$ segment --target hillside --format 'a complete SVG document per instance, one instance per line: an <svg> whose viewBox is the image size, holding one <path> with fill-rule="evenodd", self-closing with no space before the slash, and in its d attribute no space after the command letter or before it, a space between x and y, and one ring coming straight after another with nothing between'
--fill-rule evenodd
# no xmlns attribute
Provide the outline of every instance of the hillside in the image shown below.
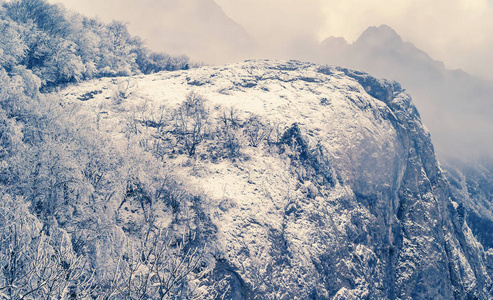
<svg viewBox="0 0 493 300"><path fill-rule="evenodd" d="M293 61L248 61L238 64L123 78L104 78L82 83L62 90L60 105L64 107L78 107L92 128L111 141L116 150L106 150L109 156L130 151L131 160L141 161L126 177L123 190L116 194L100 189L100 199L105 199L107 222L119 230L118 243L141 236L150 219L156 228L191 235L187 242L200 248L201 269L208 274L185 282L176 292L198 287L204 297L222 297L238 299L320 299L377 298L381 299L434 298L491 298L492 253L478 243L463 214L460 198L452 197L450 187L436 159L430 137L409 97L398 83L372 77L366 73ZM165 181L163 194L159 192L159 175L145 171L160 165L190 197L178 198ZM65 225L56 217L60 226L69 232L75 215L74 211L65 215ZM105 261L117 261L122 250L113 247ZM102 253L77 252L97 264ZM103 245L116 243L110 236L104 240L92 239Z"/></svg>

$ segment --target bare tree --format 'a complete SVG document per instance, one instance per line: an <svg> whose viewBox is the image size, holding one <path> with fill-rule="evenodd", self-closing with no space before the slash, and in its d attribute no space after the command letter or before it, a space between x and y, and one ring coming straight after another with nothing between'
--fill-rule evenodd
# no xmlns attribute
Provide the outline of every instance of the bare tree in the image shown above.
<svg viewBox="0 0 493 300"><path fill-rule="evenodd" d="M186 96L186 100L179 106L174 115L175 127L175 134L179 141L183 146L189 156L193 156L195 153L198 145L202 142L206 135L209 119L209 112L205 105L206 99L193 91Z"/></svg>
<svg viewBox="0 0 493 300"><path fill-rule="evenodd" d="M269 123L262 121L261 117L253 113L246 121L244 126L246 135L251 146L256 147L260 145L264 141L268 141L273 131L273 127Z"/></svg>
<svg viewBox="0 0 493 300"><path fill-rule="evenodd" d="M130 245L127 252L122 259L121 270L122 278L120 278L119 295L128 299L170 299L178 293L182 293L186 290L191 296L195 291L186 287L186 285L192 275L200 278L206 272L199 269L202 259L199 248L188 245L187 240L195 237L191 236L182 236L178 239L171 234L166 230L154 228L149 229L138 246L134 245Z"/></svg>
<svg viewBox="0 0 493 300"><path fill-rule="evenodd" d="M221 125L219 129L221 140L222 138L222 145L228 157L232 159L236 158L240 156L240 151L245 143L245 137L242 128L244 125L244 123L240 117L240 113L235 107L230 107L229 109L223 110L220 120Z"/></svg>
<svg viewBox="0 0 493 300"><path fill-rule="evenodd" d="M61 230L53 229L51 236L47 236L41 229L41 224L27 211L27 207L20 198L14 199L5 195L2 199L4 203L0 210L0 258L0 264L2 268L0 275L0 297L8 299L49 299L63 295L69 299L88 294L92 279L91 275L86 272L84 266L85 262L83 258L74 254L67 234Z"/></svg>

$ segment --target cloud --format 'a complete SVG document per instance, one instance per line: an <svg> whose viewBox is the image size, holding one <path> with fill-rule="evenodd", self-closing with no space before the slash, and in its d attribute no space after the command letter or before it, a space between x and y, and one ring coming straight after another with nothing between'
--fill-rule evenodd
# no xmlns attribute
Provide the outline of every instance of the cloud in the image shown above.
<svg viewBox="0 0 493 300"><path fill-rule="evenodd" d="M367 26L386 24L393 28L406 40L411 42L434 58L445 62L448 68L461 68L465 70L493 80L493 76L488 69L493 63L490 53L493 49L493 15L492 2L485 0L436 0L432 1L418 0L399 0L390 2L383 0L368 1L354 0L330 1L324 5L326 20L324 31L326 36L334 35L346 37L350 41L355 39Z"/></svg>
<svg viewBox="0 0 493 300"><path fill-rule="evenodd" d="M493 80L493 73L489 69L493 64L493 56L489 55L493 52L493 2L489 0L398 0L394 1L382 0L309 0L303 1L285 0L217 0L227 14L244 26L262 44L269 44L270 48L280 48L279 45L302 36L315 37L319 42L330 36L341 36L352 42L368 27L383 24L391 26L407 41L411 42L434 58L445 62L448 68L460 68L486 78Z"/></svg>

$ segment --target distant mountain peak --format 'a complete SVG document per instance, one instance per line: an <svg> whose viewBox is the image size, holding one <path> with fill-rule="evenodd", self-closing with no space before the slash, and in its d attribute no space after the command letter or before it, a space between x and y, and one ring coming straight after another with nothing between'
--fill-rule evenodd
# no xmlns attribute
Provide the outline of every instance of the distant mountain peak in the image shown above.
<svg viewBox="0 0 493 300"><path fill-rule="evenodd" d="M348 43L344 37L340 37L330 36L322 41L321 44L323 46L339 46L337 47L343 46L347 46L348 44Z"/></svg>
<svg viewBox="0 0 493 300"><path fill-rule="evenodd" d="M402 39L397 33L394 29L387 25L384 24L377 27L375 26L371 26L366 29L356 41L355 44L369 44L375 46L375 44L385 46L398 44L403 43Z"/></svg>

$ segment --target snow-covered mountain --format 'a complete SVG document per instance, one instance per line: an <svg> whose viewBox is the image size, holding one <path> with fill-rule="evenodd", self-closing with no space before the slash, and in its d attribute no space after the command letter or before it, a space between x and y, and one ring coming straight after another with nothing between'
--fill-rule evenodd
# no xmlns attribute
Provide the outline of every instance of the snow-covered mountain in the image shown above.
<svg viewBox="0 0 493 300"><path fill-rule="evenodd" d="M441 157L452 156L468 159L477 159L480 155L493 157L493 144L489 137L493 135L493 122L491 116L493 112L493 84L475 77L460 70L448 70L442 62L433 60L430 56L410 43L405 41L389 26L382 25L378 27L368 27L352 45L348 43L342 38L327 38L321 45L322 51L320 61L326 63L360 69L380 77L393 79L403 84L413 98L425 124L432 134L433 140Z"/></svg>
<svg viewBox="0 0 493 300"><path fill-rule="evenodd" d="M103 78L86 82L61 90L63 107L80 106L97 130L109 133L117 144L132 141L159 156L167 168L182 179L187 190L203 195L201 202L190 206L191 211L200 205L202 213L198 218L209 226L200 229L202 242L206 244L203 256L204 265L212 268L211 275L201 281L216 291L211 298L226 299L492 299L493 250L484 248L464 217L461 194L454 193L436 158L432 141L410 97L398 83L377 78L355 70L290 61L271 61L257 60L230 65L123 78ZM203 118L194 123L204 128L192 151L182 151L173 135L177 132L173 127L184 123L184 99L205 99L205 107L197 111ZM138 189L129 187L123 199L110 196L104 209L114 207L116 226L126 231L147 212L131 197ZM182 228L179 222L162 218L159 223L174 228ZM180 117L168 123L164 121L174 110ZM195 230L196 223L190 222L188 230ZM219 131L212 124L223 124Z"/></svg>

